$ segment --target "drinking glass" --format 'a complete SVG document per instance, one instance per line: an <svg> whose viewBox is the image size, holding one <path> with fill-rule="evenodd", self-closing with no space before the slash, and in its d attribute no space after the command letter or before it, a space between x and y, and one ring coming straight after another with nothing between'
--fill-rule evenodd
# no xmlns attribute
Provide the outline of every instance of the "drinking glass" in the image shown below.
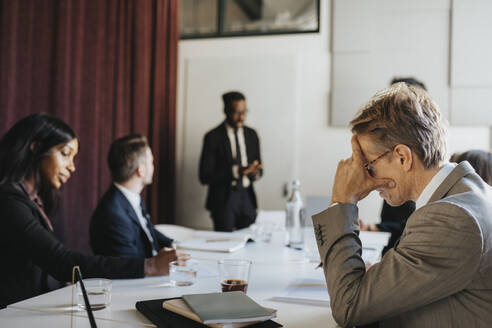
<svg viewBox="0 0 492 328"><path fill-rule="evenodd" d="M218 261L218 268L222 292L235 291L242 291L246 294L248 286L252 261L243 259L223 259Z"/></svg>
<svg viewBox="0 0 492 328"><path fill-rule="evenodd" d="M170 281L172 285L179 286L188 286L193 285L196 279L198 266L198 262L193 260L189 260L187 261L173 261L169 263L170 269L169 271L170 275Z"/></svg>
<svg viewBox="0 0 492 328"><path fill-rule="evenodd" d="M87 294L90 306L92 310L99 310L104 308L110 305L111 299L112 281L108 279L98 278L91 278L89 279L83 279L83 281ZM77 282L76 286L77 296L77 304L79 308L85 309L85 304L80 282Z"/></svg>

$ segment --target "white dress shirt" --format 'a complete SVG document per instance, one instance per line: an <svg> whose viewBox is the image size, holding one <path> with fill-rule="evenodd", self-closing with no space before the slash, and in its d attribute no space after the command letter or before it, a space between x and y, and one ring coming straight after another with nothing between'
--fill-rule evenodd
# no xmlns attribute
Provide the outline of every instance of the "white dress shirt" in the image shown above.
<svg viewBox="0 0 492 328"><path fill-rule="evenodd" d="M241 126L237 131L238 137L238 141L240 150L241 158L241 166L246 167L248 166L248 162L244 134L244 130ZM232 157L235 158L237 153L236 146L234 131L233 127L226 123L227 134L230 142L231 147ZM232 171L234 178L239 179L239 165L233 165ZM242 178L242 184L246 189L250 184L250 180L245 174ZM233 186L237 183L233 180L232 184Z"/></svg>
<svg viewBox="0 0 492 328"><path fill-rule="evenodd" d="M418 198L416 202L416 210L428 203L433 194L446 178L453 170L457 164L455 163L446 163L435 175L427 185L422 192Z"/></svg>
<svg viewBox="0 0 492 328"><path fill-rule="evenodd" d="M128 189L117 183L113 183L123 194L127 199L131 205L135 212L137 216L141 226L148 238L151 244L154 245L152 236L149 229L147 225L147 219L143 215L141 205L141 196ZM157 251L152 246L152 254L153 256L157 254Z"/></svg>

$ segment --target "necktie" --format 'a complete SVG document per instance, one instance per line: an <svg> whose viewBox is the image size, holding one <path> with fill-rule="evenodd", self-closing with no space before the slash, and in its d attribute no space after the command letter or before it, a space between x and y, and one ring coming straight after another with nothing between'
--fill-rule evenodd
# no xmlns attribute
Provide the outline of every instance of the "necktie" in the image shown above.
<svg viewBox="0 0 492 328"><path fill-rule="evenodd" d="M234 133L236 148L236 157L235 161L237 165L241 166L242 164L241 152L239 143L238 138L238 129L236 128L234 129Z"/></svg>
<svg viewBox="0 0 492 328"><path fill-rule="evenodd" d="M241 151L238 139L238 129L236 128L234 128L234 133L236 148L236 156L235 163L240 167L242 166L242 162ZM242 186L242 178L240 175L237 181L237 184L239 187Z"/></svg>
<svg viewBox="0 0 492 328"><path fill-rule="evenodd" d="M150 243L153 255L155 255L157 252L156 242L155 238L152 233L152 228L150 219L150 215L147 211L146 207L142 199L140 204L143 217L145 218L146 224L147 229L149 234L149 243Z"/></svg>

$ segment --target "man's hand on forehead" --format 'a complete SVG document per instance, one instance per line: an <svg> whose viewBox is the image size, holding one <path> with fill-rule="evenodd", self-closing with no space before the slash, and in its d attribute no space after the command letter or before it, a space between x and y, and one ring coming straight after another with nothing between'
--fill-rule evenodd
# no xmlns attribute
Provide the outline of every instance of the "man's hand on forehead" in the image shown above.
<svg viewBox="0 0 492 328"><path fill-rule="evenodd" d="M385 187L391 187L395 184L389 179L372 178L366 171L365 166L366 160L361 149L359 142L356 136L353 136L351 140L352 150L352 155L350 158L340 161L337 168L332 194L332 203L336 202L343 203L351 203L355 204L367 196L372 191L378 188Z"/></svg>

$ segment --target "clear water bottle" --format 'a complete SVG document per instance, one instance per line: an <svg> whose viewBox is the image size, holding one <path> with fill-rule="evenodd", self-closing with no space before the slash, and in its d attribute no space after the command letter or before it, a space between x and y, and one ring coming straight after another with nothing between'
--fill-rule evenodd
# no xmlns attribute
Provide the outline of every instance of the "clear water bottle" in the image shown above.
<svg viewBox="0 0 492 328"><path fill-rule="evenodd" d="M305 208L301 197L300 190L300 184L299 180L294 180L292 183L292 192L290 197L287 202L286 207L286 229L288 233L288 246L298 248L302 248L304 240L303 235L303 228L305 224Z"/></svg>

